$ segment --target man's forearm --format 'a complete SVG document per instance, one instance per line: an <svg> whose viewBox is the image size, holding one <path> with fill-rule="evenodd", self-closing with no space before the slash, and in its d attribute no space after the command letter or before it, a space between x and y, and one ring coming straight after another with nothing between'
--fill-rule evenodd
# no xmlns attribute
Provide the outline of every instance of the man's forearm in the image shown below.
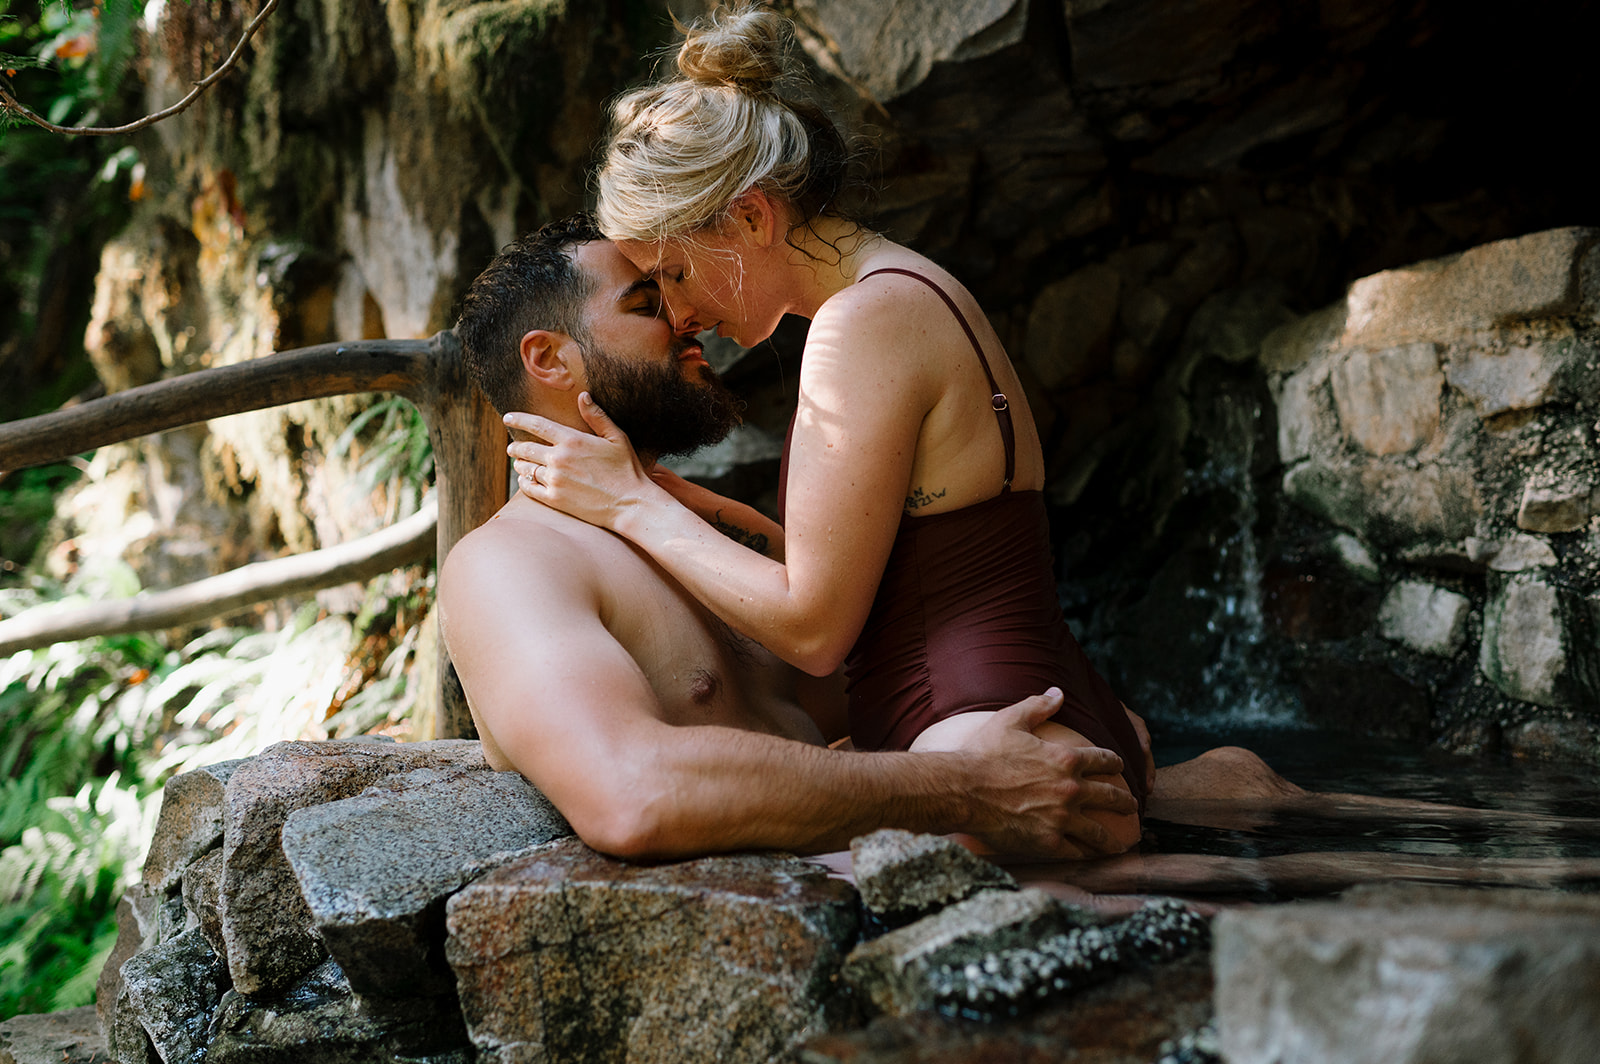
<svg viewBox="0 0 1600 1064"><path fill-rule="evenodd" d="M965 754L861 753L830 750L770 736L717 727L673 727L623 787L634 811L616 837L598 840L600 847L630 857L666 858L740 849L780 849L804 853L843 849L855 837L883 827L946 832L974 827L969 790L975 759Z"/></svg>
<svg viewBox="0 0 1600 1064"><path fill-rule="evenodd" d="M1054 690L999 711L974 734L968 748L953 752L862 753L838 751L762 734L715 726L675 727L651 719L612 735L582 763L607 768L602 781L592 772L573 774L582 783L552 798L590 846L622 857L670 858L738 849L783 849L805 853L841 849L854 837L885 827L944 833L959 831L978 836L998 852L1077 859L1123 848L1097 818L1101 812L1134 813L1138 804L1126 788L1106 779L1122 771L1121 759L1112 751L1042 741L1031 732L1060 705L1060 693Z"/></svg>

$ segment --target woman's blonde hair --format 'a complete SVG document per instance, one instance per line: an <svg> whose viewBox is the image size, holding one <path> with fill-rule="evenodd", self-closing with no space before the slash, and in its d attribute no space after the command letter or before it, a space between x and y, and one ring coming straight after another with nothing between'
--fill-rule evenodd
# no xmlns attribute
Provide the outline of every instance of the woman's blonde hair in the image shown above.
<svg viewBox="0 0 1600 1064"><path fill-rule="evenodd" d="M607 237L655 243L717 223L732 200L755 187L791 205L798 226L824 213L837 213L849 163L845 142L826 114L791 91L797 86L788 55L791 27L783 17L749 3L731 9L719 8L706 21L688 27L677 57L678 76L622 96L615 103L602 166L597 176L599 225Z"/></svg>

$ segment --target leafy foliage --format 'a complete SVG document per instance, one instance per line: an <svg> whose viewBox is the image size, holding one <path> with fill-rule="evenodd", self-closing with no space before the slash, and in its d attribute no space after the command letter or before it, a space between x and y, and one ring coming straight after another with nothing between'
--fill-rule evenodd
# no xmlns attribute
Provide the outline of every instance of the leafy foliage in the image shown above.
<svg viewBox="0 0 1600 1064"><path fill-rule="evenodd" d="M160 647L143 637L119 637L20 653L0 663L0 847L0 1003L0 1015L70 1007L91 1002L95 977L115 939L114 903L133 875L148 840L153 786L121 782L137 765L135 750L146 729L138 714L140 686L160 659Z"/></svg>
<svg viewBox="0 0 1600 1064"><path fill-rule="evenodd" d="M417 648L415 617L427 600L427 584L393 576L373 581L359 616L322 615L315 601L307 602L280 631L217 628L172 651L147 636L124 636L57 644L0 661L0 1016L86 1005L116 934L114 906L122 891L135 879L159 809L159 785L173 774L256 752L285 739L350 736L399 721L415 701L405 672ZM384 648L378 662L351 661L351 644ZM41 598L37 588L0 593L0 606ZM126 594L128 572L114 570L96 584L99 594L120 575ZM85 592L76 588L46 590L70 599Z"/></svg>
<svg viewBox="0 0 1600 1064"><path fill-rule="evenodd" d="M0 112L0 350L0 368L16 379L0 380L0 418L23 416L52 408L93 382L94 375L80 345L89 299L75 312L58 305L93 268L96 247L142 189L140 162L134 147L102 137L62 137ZM119 112L142 2L113 0L95 6L31 0L0 0L0 81L20 102L47 117L66 123L93 120L108 106Z"/></svg>
<svg viewBox="0 0 1600 1064"><path fill-rule="evenodd" d="M402 397L390 395L377 400L354 418L334 444L332 451L341 456L348 454L362 442L365 446L361 459L359 478L362 489L370 493L382 492L389 501L387 519L391 522L416 510L420 503L422 489L432 478L434 467L432 447L423 417L414 405Z"/></svg>
<svg viewBox="0 0 1600 1064"><path fill-rule="evenodd" d="M136 787L123 787L117 774L97 784L86 784L73 796L48 799L42 823L25 828L18 842L0 852L0 972L0 1016L58 1010L92 1002L96 978L116 940L115 902L134 876L154 825L159 794L140 795Z"/></svg>
<svg viewBox="0 0 1600 1064"><path fill-rule="evenodd" d="M20 579L21 570L30 562L49 522L54 515L55 499L62 489L77 479L81 472L75 465L63 464L21 470L0 480L0 587Z"/></svg>

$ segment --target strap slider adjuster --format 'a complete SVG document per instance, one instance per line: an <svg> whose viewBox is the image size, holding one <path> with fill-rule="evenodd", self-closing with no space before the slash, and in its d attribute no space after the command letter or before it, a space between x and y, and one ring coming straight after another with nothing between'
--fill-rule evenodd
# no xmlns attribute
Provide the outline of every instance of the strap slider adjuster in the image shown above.
<svg viewBox="0 0 1600 1064"><path fill-rule="evenodd" d="M993 410L997 412L1001 412L1008 409L1008 401L1006 396L1002 393L994 393L991 398Z"/></svg>

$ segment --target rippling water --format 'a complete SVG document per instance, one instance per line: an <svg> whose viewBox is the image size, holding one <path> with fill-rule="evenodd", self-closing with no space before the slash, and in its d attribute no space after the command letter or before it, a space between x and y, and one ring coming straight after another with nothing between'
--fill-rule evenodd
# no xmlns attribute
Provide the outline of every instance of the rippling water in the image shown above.
<svg viewBox="0 0 1600 1064"><path fill-rule="evenodd" d="M1227 744L1251 748L1282 774L1308 790L1358 793L1507 812L1504 822L1460 823L1446 817L1336 818L1278 815L1273 822L1243 830L1191 827L1150 820L1146 850L1256 857L1311 851L1359 851L1488 858L1600 858L1600 773L1587 766L1518 761L1504 758L1466 759L1449 757L1404 743L1288 729L1177 733L1157 728L1155 738L1159 764L1167 764L1191 757L1210 747ZM1572 818L1575 822L1535 821L1519 814ZM1600 890L1600 882L1573 885L1585 890Z"/></svg>

